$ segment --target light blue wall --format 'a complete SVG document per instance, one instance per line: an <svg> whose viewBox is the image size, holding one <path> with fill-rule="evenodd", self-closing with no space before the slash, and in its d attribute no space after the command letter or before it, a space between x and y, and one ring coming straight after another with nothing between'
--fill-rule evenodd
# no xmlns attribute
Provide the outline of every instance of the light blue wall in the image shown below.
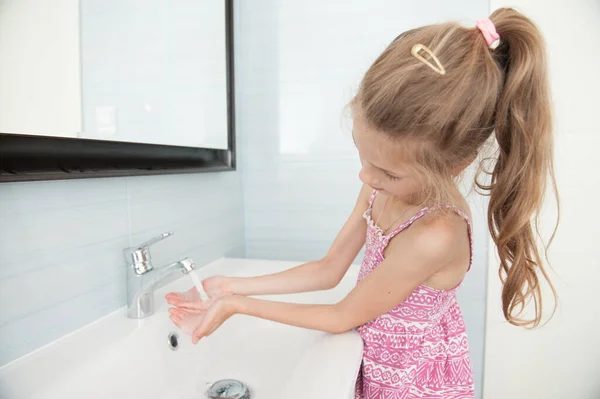
<svg viewBox="0 0 600 399"><path fill-rule="evenodd" d="M383 49L402 31L422 25L455 19L474 27L475 20L490 14L487 0L401 2L395 1L334 0L329 1L255 0L251 2L238 1L237 39L238 43L238 99L242 105L238 115L244 185L247 253L248 257L304 261L317 259L325 255L331 243L353 207L360 185L357 175L360 165L350 134L351 123L344 108L356 91L362 75ZM482 383L486 282L487 234L484 197L470 196L475 225L475 254L474 265L459 292L459 299L464 312L469 334L478 393Z"/></svg>
<svg viewBox="0 0 600 399"><path fill-rule="evenodd" d="M156 266L190 255L200 266L223 256L244 256L243 209L240 172L174 175L64 181L0 184L0 366L108 313L125 304L125 266L121 249L167 231L174 231L175 235L154 247L152 253Z"/></svg>

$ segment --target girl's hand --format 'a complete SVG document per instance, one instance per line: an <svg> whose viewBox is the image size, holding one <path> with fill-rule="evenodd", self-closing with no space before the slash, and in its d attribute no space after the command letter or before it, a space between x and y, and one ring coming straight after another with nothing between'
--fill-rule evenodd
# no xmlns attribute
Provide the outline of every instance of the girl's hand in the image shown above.
<svg viewBox="0 0 600 399"><path fill-rule="evenodd" d="M222 276L214 276L206 279L202 282L204 290L210 298L216 299L221 298L227 296L233 295L233 292L229 278Z"/></svg>
<svg viewBox="0 0 600 399"><path fill-rule="evenodd" d="M171 305L186 309L206 310L207 306L202 301L199 293L194 286L190 290L180 293L175 292L169 293L165 296L166 301ZM231 295L233 294L227 278L222 276L215 276L203 280L202 284L205 291L210 299L216 299Z"/></svg>
<svg viewBox="0 0 600 399"><path fill-rule="evenodd" d="M193 287L187 291L183 292L171 292L165 295L165 298L169 304L174 305L181 302L192 302L201 300L199 293L196 288L197 287Z"/></svg>
<svg viewBox="0 0 600 399"><path fill-rule="evenodd" d="M189 335L192 335L194 331L201 323L206 313L206 310L184 309L175 307L168 310L170 314L170 318L173 322L180 330Z"/></svg>
<svg viewBox="0 0 600 399"><path fill-rule="evenodd" d="M202 338L210 335L228 319L232 316L237 313L237 311L233 297L224 297L224 298L214 301L209 307L197 328L193 331L192 338L193 344L196 344Z"/></svg>
<svg viewBox="0 0 600 399"><path fill-rule="evenodd" d="M210 335L230 317L237 313L234 303L229 296L224 298L200 302L204 307L203 309L177 308L179 307L170 308L169 311L171 320L184 332L192 335L192 341L194 345L202 338Z"/></svg>

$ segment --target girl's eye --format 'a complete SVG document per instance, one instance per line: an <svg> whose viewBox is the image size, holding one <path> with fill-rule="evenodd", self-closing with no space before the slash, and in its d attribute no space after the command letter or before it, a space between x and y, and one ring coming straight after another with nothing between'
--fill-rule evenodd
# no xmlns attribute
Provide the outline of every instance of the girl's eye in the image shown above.
<svg viewBox="0 0 600 399"><path fill-rule="evenodd" d="M392 175L387 172L384 172L385 176L389 179L395 181L400 179L401 178Z"/></svg>

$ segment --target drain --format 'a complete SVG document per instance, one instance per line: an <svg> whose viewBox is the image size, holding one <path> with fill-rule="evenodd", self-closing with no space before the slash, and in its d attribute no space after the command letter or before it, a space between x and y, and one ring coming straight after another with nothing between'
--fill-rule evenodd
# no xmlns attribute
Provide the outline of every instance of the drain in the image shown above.
<svg viewBox="0 0 600 399"><path fill-rule="evenodd" d="M171 332L168 336L168 343L171 350L173 350L173 351L178 349L179 343L178 341L179 339L178 335L174 332Z"/></svg>
<svg viewBox="0 0 600 399"><path fill-rule="evenodd" d="M206 392L209 399L250 399L250 393L247 387L241 382L236 380L231 379L227 379L218 381L210 385Z"/></svg>

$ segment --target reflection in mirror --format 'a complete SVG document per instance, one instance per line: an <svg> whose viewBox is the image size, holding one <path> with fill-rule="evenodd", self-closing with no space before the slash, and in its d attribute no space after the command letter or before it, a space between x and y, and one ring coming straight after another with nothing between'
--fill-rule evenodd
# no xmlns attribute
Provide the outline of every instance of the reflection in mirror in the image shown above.
<svg viewBox="0 0 600 399"><path fill-rule="evenodd" d="M0 132L89 139L221 149L228 149L228 113L227 60L225 2L221 0L182 0L175 3L164 0L130 1L104 0L0 0L0 53L11 62L0 63Z"/></svg>

